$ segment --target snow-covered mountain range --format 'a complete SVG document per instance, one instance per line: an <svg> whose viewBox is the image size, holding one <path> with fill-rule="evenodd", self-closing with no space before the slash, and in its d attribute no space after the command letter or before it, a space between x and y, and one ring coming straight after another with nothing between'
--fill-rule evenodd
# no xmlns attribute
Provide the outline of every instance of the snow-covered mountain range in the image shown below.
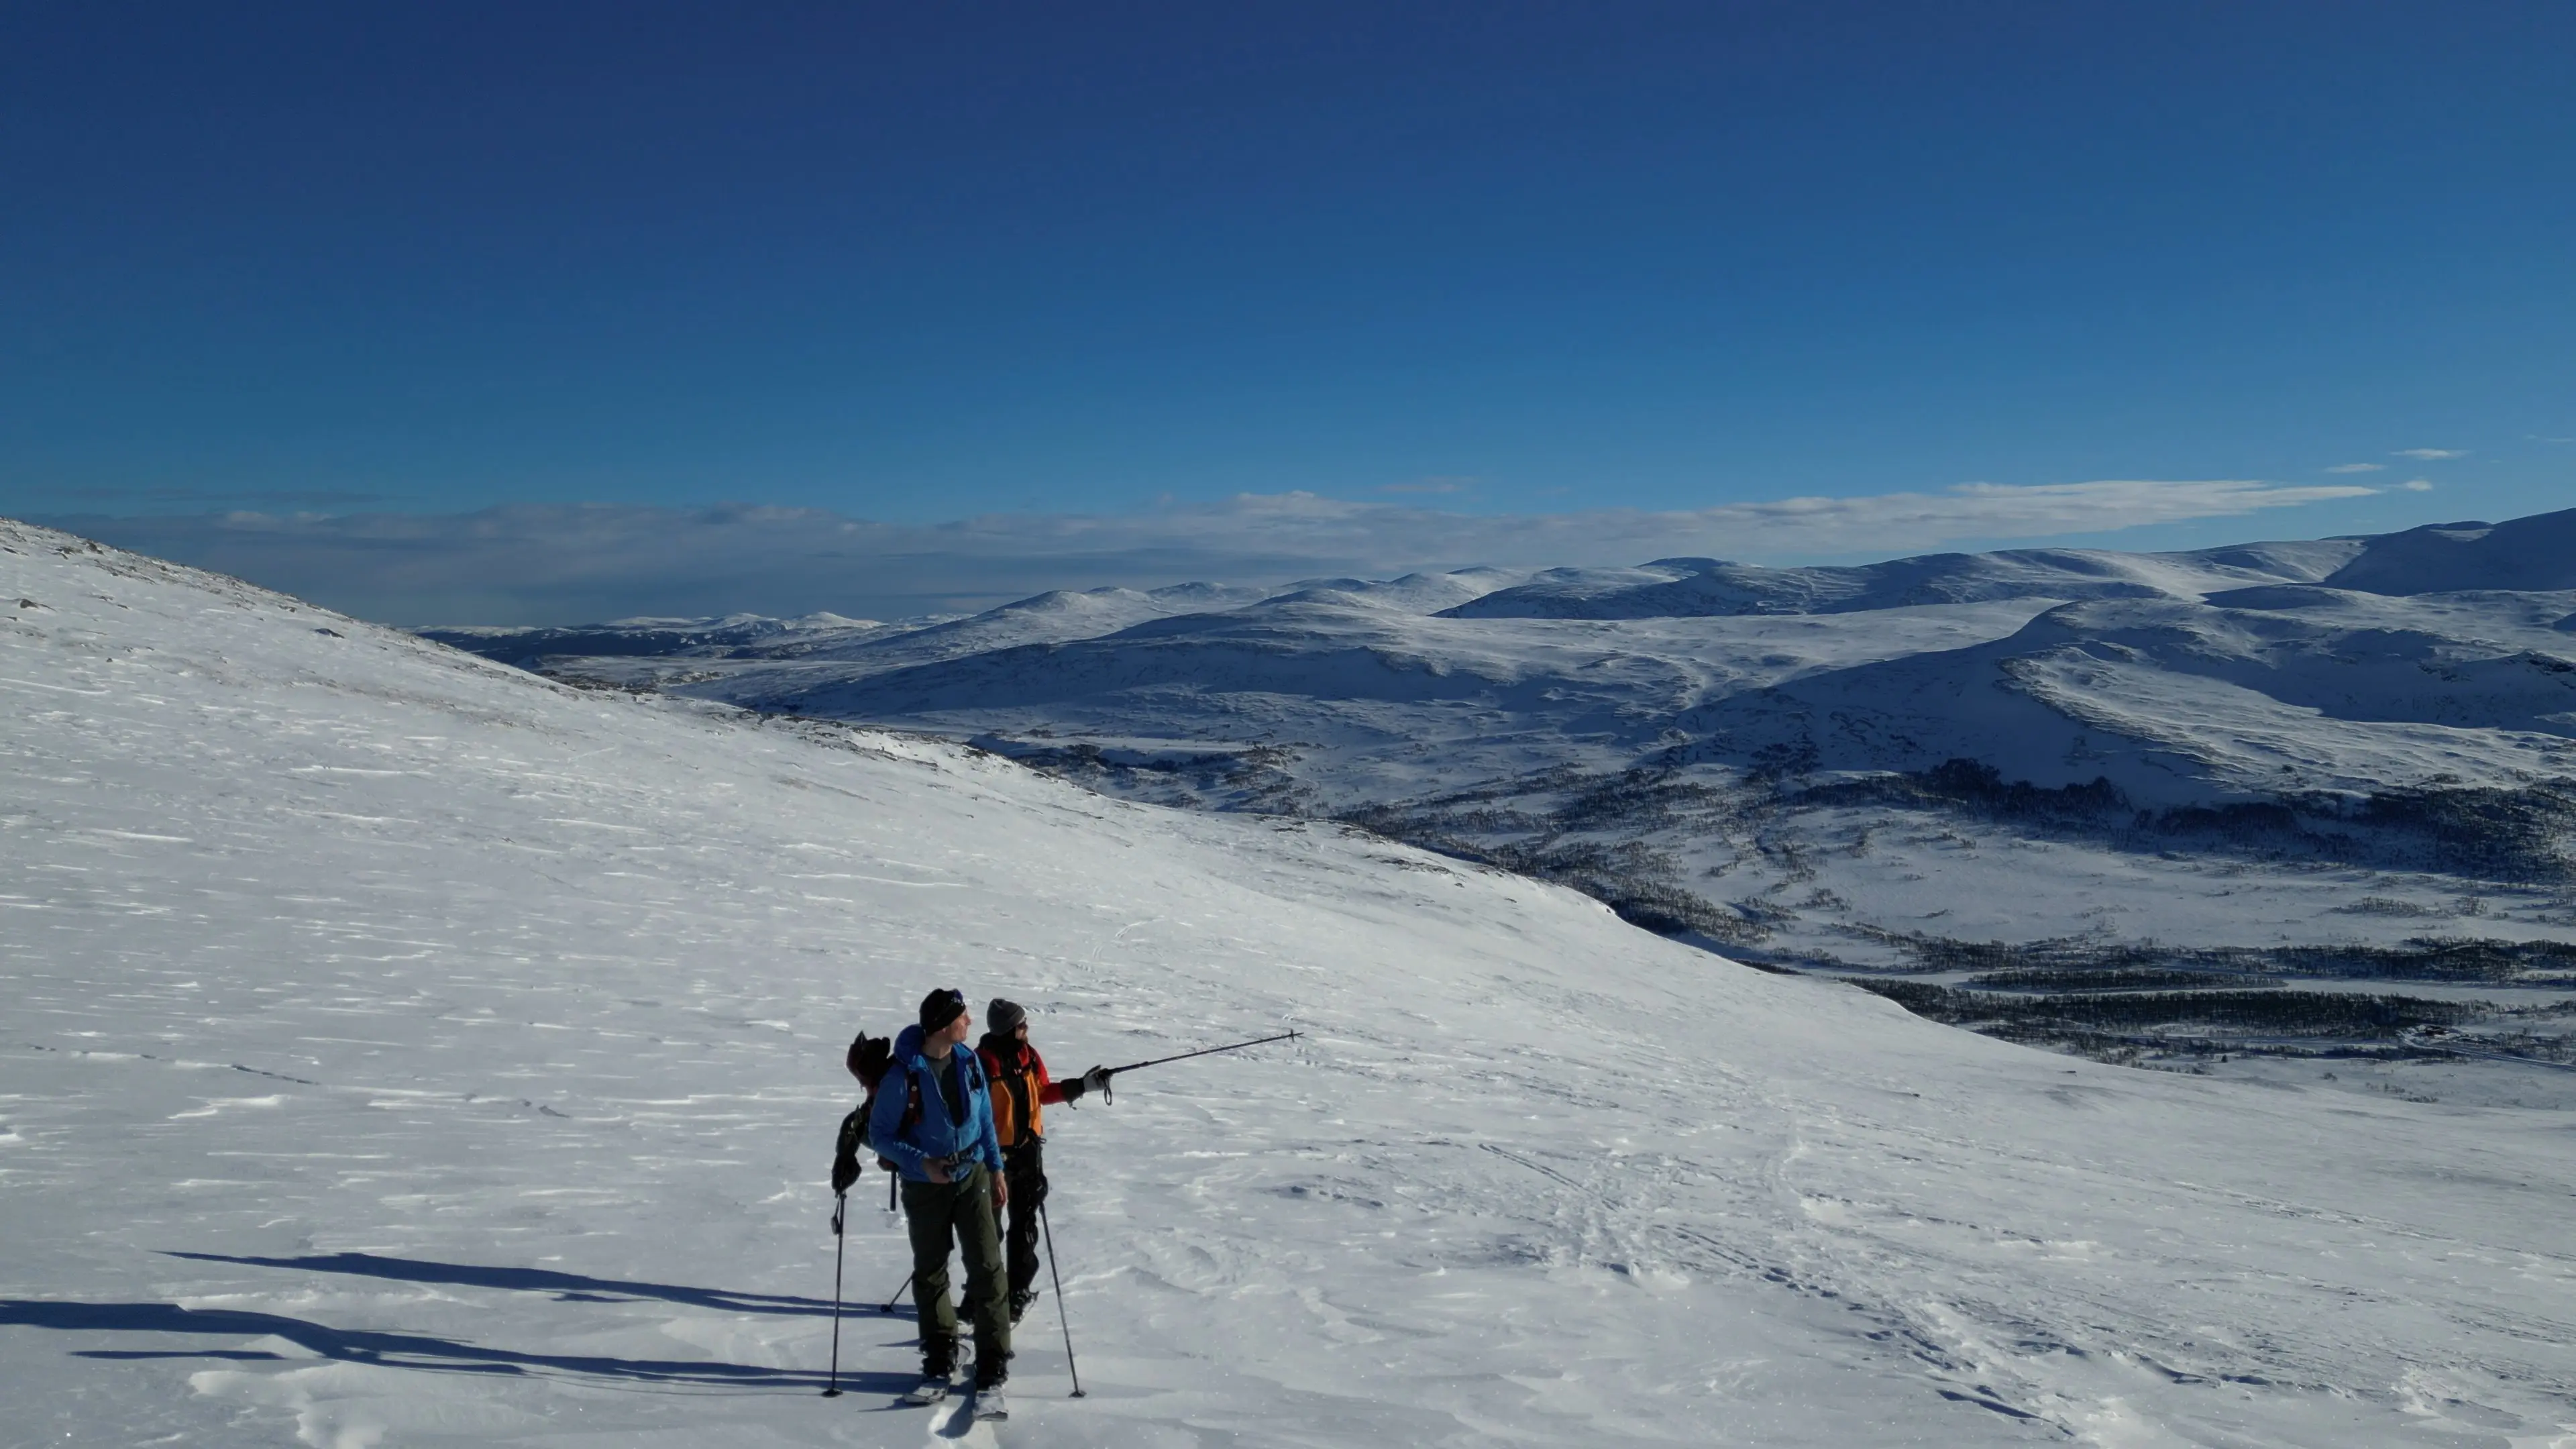
<svg viewBox="0 0 2576 1449"><path fill-rule="evenodd" d="M1970 942L2028 946L2055 960L2152 944L2201 953L2344 947L2379 953L2353 969L2381 974L2463 939L2539 951L2576 924L2576 511L2511 521L2160 555L2053 549L1913 558L1860 567L1778 569L1682 558L1637 567L1311 581L1260 598L1055 594L965 620L832 645L679 659L555 657L557 677L665 689L767 711L949 733L1137 799L1355 821L1392 836L1579 885L1638 919L1782 964L1881 969L1934 964Z"/></svg>
<svg viewBox="0 0 2576 1449"><path fill-rule="evenodd" d="M0 522L0 987L0 1390L10 1442L246 1444L1496 1444L2557 1446L2574 1434L2576 1241L2560 1113L2423 1101L2402 1064L2239 1062L2213 1078L2123 1070L1947 1030L1837 981L1765 975L1628 925L1584 895L1322 821L1161 809L1102 798L984 752L869 729L763 717L709 701L582 691L223 579ZM1062 1400L1068 1366L1047 1302L1023 1329L1008 1427L886 1407L911 1360L907 1322L862 1309L839 1329L846 1398L818 1398L832 1333L826 1139L852 1094L840 1048L943 983L1026 1001L1056 1062L1121 1061L1290 1024L1305 1041L1147 1074L1054 1124L1052 1213L1087 1399ZM1506 669L1585 673L1579 632L1477 656L1434 581L1324 589L1234 612L1131 625L1133 640L1189 639L1245 670L1381 671L1420 692L1281 697L1279 718L1369 736L1371 703L1457 721L1561 704ZM1689 642L1777 684L2012 636L2013 600L1910 607L1866 644L1803 615L1653 622L1673 657L1620 668L1673 688ZM905 1260L868 1177L855 1196L849 1298L881 1302ZM1636 739L1601 685L1599 738L1532 727L1530 759ZM1401 666L1359 643L1440 642ZM1092 643L1030 656L1095 661Z"/></svg>

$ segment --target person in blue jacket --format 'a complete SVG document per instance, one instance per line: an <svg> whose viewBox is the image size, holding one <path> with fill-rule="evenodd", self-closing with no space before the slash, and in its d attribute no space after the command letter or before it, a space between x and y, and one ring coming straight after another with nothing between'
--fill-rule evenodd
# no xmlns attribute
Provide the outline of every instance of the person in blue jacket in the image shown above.
<svg viewBox="0 0 2576 1449"><path fill-rule="evenodd" d="M1008 1194L985 1074L976 1053L961 1046L973 1025L963 993L942 988L923 998L917 1027L907 1027L896 1039L887 1076L879 1083L868 1143L897 1168L914 1264L913 1278L924 1370L923 1383L906 1398L917 1403L932 1403L947 1395L956 1364L958 1313L950 1298L949 1255L952 1240L965 1257L965 1303L975 1325L975 1391L998 1398L1011 1352L1005 1269L997 1221Z"/></svg>

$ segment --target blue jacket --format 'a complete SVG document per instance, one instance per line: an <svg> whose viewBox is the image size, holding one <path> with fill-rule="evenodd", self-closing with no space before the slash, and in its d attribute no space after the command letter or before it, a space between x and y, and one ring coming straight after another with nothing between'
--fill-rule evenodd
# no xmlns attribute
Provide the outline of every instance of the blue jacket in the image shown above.
<svg viewBox="0 0 2576 1449"><path fill-rule="evenodd" d="M931 1062L922 1052L923 1031L916 1025L905 1028L895 1040L890 1067L879 1085L869 1125L869 1147L894 1164L906 1180L929 1182L926 1160L964 1156L981 1161L996 1175L1003 1167L984 1070L973 1047L955 1046L951 1060L958 1063L965 1087L963 1122L954 1121L942 1087L945 1064ZM920 1107L919 1118L907 1127L902 1121L917 1086Z"/></svg>

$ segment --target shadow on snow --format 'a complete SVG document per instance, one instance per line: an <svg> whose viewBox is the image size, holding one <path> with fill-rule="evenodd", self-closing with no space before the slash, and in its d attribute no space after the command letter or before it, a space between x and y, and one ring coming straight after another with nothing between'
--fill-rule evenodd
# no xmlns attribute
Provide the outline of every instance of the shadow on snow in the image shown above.
<svg viewBox="0 0 2576 1449"><path fill-rule="evenodd" d="M237 1310L199 1310L158 1302L108 1303L37 1300L0 1300L0 1326L22 1326L71 1332L188 1334L233 1338L275 1336L329 1360L430 1371L510 1375L551 1373L701 1387L822 1389L827 1376L807 1370L750 1366L708 1361L638 1359L520 1352L414 1333L342 1329L279 1314ZM76 1350L75 1356L96 1359L210 1358L238 1360L283 1360L290 1356L256 1349L173 1347ZM865 1392L897 1392L913 1383L911 1375L844 1371L839 1378L845 1388Z"/></svg>
<svg viewBox="0 0 2576 1449"><path fill-rule="evenodd" d="M172 1251L164 1255L183 1259L318 1272L353 1274L392 1280L551 1293L561 1302L624 1302L650 1298L732 1313L830 1316L834 1306L827 1300L788 1295L748 1293L689 1286L605 1279L541 1269L449 1263L351 1252L283 1258ZM842 1312L880 1312L883 1305L859 1299L845 1299ZM900 1311L910 1313L908 1301Z"/></svg>
<svg viewBox="0 0 2576 1449"><path fill-rule="evenodd" d="M828 1376L808 1370L750 1366L710 1361L658 1360L520 1352L416 1333L343 1329L280 1314L228 1309L203 1310L156 1302L111 1303L0 1299L0 1324L71 1332L185 1334L233 1338L275 1336L326 1359L429 1371L510 1375L551 1373L701 1387L822 1389ZM550 1293L557 1302L617 1303L656 1299L730 1313L830 1316L828 1300L590 1277L548 1270L459 1264L349 1253L277 1258L178 1251L167 1255L190 1260L368 1276L393 1280ZM77 1357L121 1360L177 1358L280 1360L289 1356L260 1349L175 1347L76 1349ZM909 1375L844 1370L839 1385L857 1392L897 1392L914 1382ZM843 1314L881 1315L881 1304L844 1302Z"/></svg>

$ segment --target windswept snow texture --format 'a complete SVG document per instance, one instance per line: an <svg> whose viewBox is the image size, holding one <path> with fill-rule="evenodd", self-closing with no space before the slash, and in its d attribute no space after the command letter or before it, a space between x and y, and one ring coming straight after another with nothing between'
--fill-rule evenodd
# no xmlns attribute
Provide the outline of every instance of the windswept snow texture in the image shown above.
<svg viewBox="0 0 2576 1449"><path fill-rule="evenodd" d="M1759 975L1622 924L1591 899L1318 824L1168 811L1115 802L945 744L574 690L220 579L2 524L0 931L0 1386L15 1443L492 1444L1534 1445L2561 1445L2575 1416L2576 1190L2559 1118L2104 1068L1932 1026L1838 983ZM1074 1403L1049 1301L1022 1328L1008 1426L886 1407L912 1368L909 1322L861 1307L841 1324L842 1399L819 1398L831 1336L826 1144L854 1092L838 1061L853 1030L896 1026L931 984L1025 1001L1055 1063L1119 1062L1296 1025L1304 1042L1157 1069L1055 1122L1052 1212L1087 1398ZM867 1306L903 1278L904 1255L872 1172L852 1196L846 1289Z"/></svg>

